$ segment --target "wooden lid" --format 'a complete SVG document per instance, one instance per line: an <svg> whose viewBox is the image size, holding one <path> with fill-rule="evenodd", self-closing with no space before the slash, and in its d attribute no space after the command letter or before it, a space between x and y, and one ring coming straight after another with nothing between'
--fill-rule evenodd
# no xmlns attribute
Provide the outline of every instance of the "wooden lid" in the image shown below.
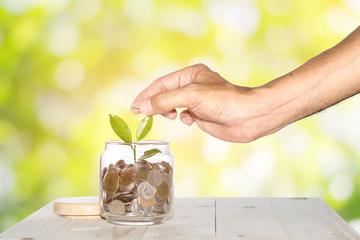
<svg viewBox="0 0 360 240"><path fill-rule="evenodd" d="M55 214L65 216L98 216L100 211L99 210L99 205L98 198L96 197L91 198L85 197L81 197L79 198L61 198L57 199L54 203L53 209Z"/></svg>

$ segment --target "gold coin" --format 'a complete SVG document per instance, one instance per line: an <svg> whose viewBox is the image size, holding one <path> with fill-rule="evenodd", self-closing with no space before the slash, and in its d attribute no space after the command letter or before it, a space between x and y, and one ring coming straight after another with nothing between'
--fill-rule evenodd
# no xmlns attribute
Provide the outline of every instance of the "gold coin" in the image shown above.
<svg viewBox="0 0 360 240"><path fill-rule="evenodd" d="M119 187L119 176L117 171L111 168L112 169L109 169L104 179L104 187L105 191L109 194L112 194L116 192Z"/></svg>
<svg viewBox="0 0 360 240"><path fill-rule="evenodd" d="M127 165L124 160L120 159L122 160L118 160L115 164L116 169L117 168L124 169Z"/></svg>
<svg viewBox="0 0 360 240"><path fill-rule="evenodd" d="M140 199L139 203L140 201L140 205L146 208L149 208L153 206L154 205L155 197L154 197L150 199L138 198Z"/></svg>
<svg viewBox="0 0 360 240"><path fill-rule="evenodd" d="M147 179L148 169L140 167L138 167L137 172L137 174L138 178L146 180L144 179Z"/></svg>
<svg viewBox="0 0 360 240"><path fill-rule="evenodd" d="M160 163L158 162L153 164L155 170L156 169L160 171L160 172L164 172L165 171L165 167Z"/></svg>
<svg viewBox="0 0 360 240"><path fill-rule="evenodd" d="M147 175L147 179L150 184L156 187L160 185L162 183L163 179L162 175L160 171L156 169L152 169L154 170L150 170Z"/></svg>
<svg viewBox="0 0 360 240"><path fill-rule="evenodd" d="M156 194L157 198L159 198L161 200L166 200L169 194L169 188L166 182L163 181L156 189Z"/></svg>
<svg viewBox="0 0 360 240"><path fill-rule="evenodd" d="M103 167L101 179L103 180L107 171L107 167L105 167L104 169Z"/></svg>
<svg viewBox="0 0 360 240"><path fill-rule="evenodd" d="M119 200L114 200L112 201L111 201L109 205L108 205L110 213L118 215L123 215L125 212L125 206L123 202Z"/></svg>
<svg viewBox="0 0 360 240"><path fill-rule="evenodd" d="M126 167L126 168L121 171L119 180L119 184L124 185L129 185L135 182L137 177L137 176L136 172L132 166L130 166L131 164Z"/></svg>
<svg viewBox="0 0 360 240"><path fill-rule="evenodd" d="M168 174L172 175L172 171L173 172L171 165L167 162L163 161L162 160L161 165L165 168L163 172L168 173Z"/></svg>

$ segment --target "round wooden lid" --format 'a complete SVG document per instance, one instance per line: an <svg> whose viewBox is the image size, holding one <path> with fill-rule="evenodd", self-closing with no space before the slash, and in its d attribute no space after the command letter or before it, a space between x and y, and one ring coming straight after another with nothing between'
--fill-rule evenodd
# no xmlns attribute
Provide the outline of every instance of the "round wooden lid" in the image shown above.
<svg viewBox="0 0 360 240"><path fill-rule="evenodd" d="M65 216L98 216L100 211L99 210L99 205L98 198L91 198L85 197L83 198L61 198L57 199L54 203L53 209L55 214Z"/></svg>

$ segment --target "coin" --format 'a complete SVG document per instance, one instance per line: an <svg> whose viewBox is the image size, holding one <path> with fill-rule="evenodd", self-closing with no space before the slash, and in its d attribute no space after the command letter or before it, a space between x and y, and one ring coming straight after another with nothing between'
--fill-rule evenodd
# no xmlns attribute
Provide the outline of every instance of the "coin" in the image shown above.
<svg viewBox="0 0 360 240"><path fill-rule="evenodd" d="M156 189L156 196L161 200L166 200L169 194L169 188L166 182L163 181Z"/></svg>
<svg viewBox="0 0 360 240"><path fill-rule="evenodd" d="M123 202L119 200L114 200L108 205L110 213L118 215L123 215L125 212L125 206Z"/></svg>
<svg viewBox="0 0 360 240"><path fill-rule="evenodd" d="M164 205L164 211L166 214L170 213L171 209L171 205L166 203Z"/></svg>
<svg viewBox="0 0 360 240"><path fill-rule="evenodd" d="M107 173L104 179L104 187L105 191L109 194L112 194L116 192L119 186L119 176L117 171L111 168L110 168Z"/></svg>
<svg viewBox="0 0 360 240"><path fill-rule="evenodd" d="M158 162L153 164L155 170L156 169L160 171L160 172L164 172L165 168L161 163Z"/></svg>
<svg viewBox="0 0 360 240"><path fill-rule="evenodd" d="M140 197L139 200L140 205L146 208L149 208L153 206L154 205L155 197L154 197L150 199L144 199Z"/></svg>
<svg viewBox="0 0 360 240"><path fill-rule="evenodd" d="M137 174L138 178L143 179L147 179L148 169L147 169L143 167L139 167L138 165Z"/></svg>
<svg viewBox="0 0 360 240"><path fill-rule="evenodd" d="M166 201L162 200L159 200L156 196L155 199L153 207L153 211L157 213L163 213L164 211L164 205Z"/></svg>
<svg viewBox="0 0 360 240"><path fill-rule="evenodd" d="M122 170L120 174L119 183L122 185L130 185L130 184L135 182L137 175L133 167L129 165L127 167Z"/></svg>
<svg viewBox="0 0 360 240"><path fill-rule="evenodd" d="M173 180L171 175L167 173L162 173L162 178L164 182L166 182L169 187L170 188L171 188L173 184Z"/></svg>
<svg viewBox="0 0 360 240"><path fill-rule="evenodd" d="M170 190L169 195L167 199L168 204L172 204L173 203L174 195L173 190Z"/></svg>
<svg viewBox="0 0 360 240"><path fill-rule="evenodd" d="M103 180L107 171L107 167L104 167L102 171L101 179Z"/></svg>
<svg viewBox="0 0 360 240"><path fill-rule="evenodd" d="M167 173L171 175L172 175L172 171L173 173L171 165L167 162L163 161L162 160L161 164L165 169L163 172Z"/></svg>
<svg viewBox="0 0 360 240"><path fill-rule="evenodd" d="M153 164L149 162L146 160L137 160L136 165L139 167L148 168L149 170L153 169Z"/></svg>
<svg viewBox="0 0 360 240"><path fill-rule="evenodd" d="M135 185L135 182L132 183L128 185L119 185L119 192L122 193L127 193L132 191Z"/></svg>
<svg viewBox="0 0 360 240"><path fill-rule="evenodd" d="M127 165L124 160L120 159L122 160L118 160L115 164L115 167L120 169L124 169Z"/></svg>
<svg viewBox="0 0 360 240"><path fill-rule="evenodd" d="M134 199L138 197L136 196L135 195L131 193L126 193L128 194L118 194L113 197L112 200L118 200L122 201L125 205L131 204L129 203Z"/></svg>
<svg viewBox="0 0 360 240"><path fill-rule="evenodd" d="M135 199L130 203L131 211L134 215L142 215L138 212L137 207L138 203L138 199L137 198Z"/></svg>
<svg viewBox="0 0 360 240"><path fill-rule="evenodd" d="M139 197L146 199L151 199L155 194L155 187L151 185L148 181L144 181L140 183L137 188L137 193Z"/></svg>
<svg viewBox="0 0 360 240"><path fill-rule="evenodd" d="M161 172L159 170L153 169L154 170L150 170L147 175L147 179L150 184L156 187L160 185L162 183L163 179Z"/></svg>

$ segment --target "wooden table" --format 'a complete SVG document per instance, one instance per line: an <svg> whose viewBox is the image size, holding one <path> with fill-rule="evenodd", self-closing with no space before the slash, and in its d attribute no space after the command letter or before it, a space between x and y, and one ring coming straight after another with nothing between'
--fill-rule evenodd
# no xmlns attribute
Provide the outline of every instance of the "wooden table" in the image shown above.
<svg viewBox="0 0 360 240"><path fill-rule="evenodd" d="M353 229L323 201L318 198L180 198L175 200L175 213L172 219L163 224L142 227L111 225L101 218L85 219L74 219L58 216L53 213L53 201L1 234L0 239L20 239L24 240L37 239L72 239L76 240L107 239L154 239L158 240L165 239L222 239L281 240L286 239L299 240L314 239L318 240L345 239L360 239L360 235Z"/></svg>

